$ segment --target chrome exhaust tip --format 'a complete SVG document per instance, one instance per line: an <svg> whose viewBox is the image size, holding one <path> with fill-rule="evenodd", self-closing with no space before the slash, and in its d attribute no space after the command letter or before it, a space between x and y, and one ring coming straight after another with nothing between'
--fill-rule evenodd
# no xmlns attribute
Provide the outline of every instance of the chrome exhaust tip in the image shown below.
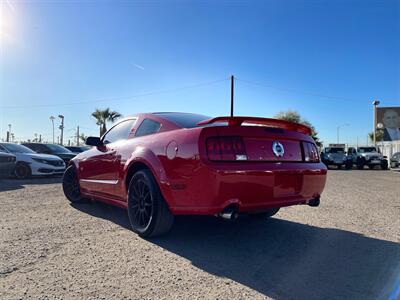
<svg viewBox="0 0 400 300"><path fill-rule="evenodd" d="M226 209L220 213L219 212L219 217L223 218L221 219L232 221L237 219L238 217L238 211L237 213L236 209L230 208L228 209Z"/></svg>

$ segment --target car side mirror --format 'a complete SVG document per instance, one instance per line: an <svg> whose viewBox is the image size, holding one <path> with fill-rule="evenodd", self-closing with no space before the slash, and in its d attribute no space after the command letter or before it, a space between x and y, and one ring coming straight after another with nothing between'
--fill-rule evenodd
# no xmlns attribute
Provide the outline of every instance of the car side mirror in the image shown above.
<svg viewBox="0 0 400 300"><path fill-rule="evenodd" d="M103 143L99 137L88 137L86 140L86 145L93 146L97 146L95 147L102 146L103 146Z"/></svg>

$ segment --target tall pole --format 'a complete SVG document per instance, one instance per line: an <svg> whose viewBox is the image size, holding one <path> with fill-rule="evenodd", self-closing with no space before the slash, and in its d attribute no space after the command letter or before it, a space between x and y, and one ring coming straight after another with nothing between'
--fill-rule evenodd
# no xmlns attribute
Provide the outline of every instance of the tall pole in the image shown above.
<svg viewBox="0 0 400 300"><path fill-rule="evenodd" d="M341 127L345 126L349 126L349 124L343 124L338 126L337 127L337 144L339 144L339 131Z"/></svg>
<svg viewBox="0 0 400 300"><path fill-rule="evenodd" d="M377 116L377 107L380 103L380 101L378 100L374 100L372 104L373 104L374 108L373 115L374 113L373 122L373 138L374 146L376 146L376 138Z"/></svg>
<svg viewBox="0 0 400 300"><path fill-rule="evenodd" d="M79 134L80 136L79 131L79 126L77 126L77 129L76 140L77 138L76 143L78 147L79 145Z"/></svg>
<svg viewBox="0 0 400 300"><path fill-rule="evenodd" d="M7 134L7 138L6 141L9 142L11 141L11 124L8 124L9 129Z"/></svg>
<svg viewBox="0 0 400 300"><path fill-rule="evenodd" d="M60 145L63 145L63 138L64 122L64 117L63 115L59 115L59 117L61 120L61 125L59 127L60 131L61 129L60 140Z"/></svg>
<svg viewBox="0 0 400 300"><path fill-rule="evenodd" d="M233 117L234 103L234 77L232 74L231 79L231 109L230 116Z"/></svg>
<svg viewBox="0 0 400 300"><path fill-rule="evenodd" d="M337 144L339 144L339 132L340 126L337 126Z"/></svg>
<svg viewBox="0 0 400 300"><path fill-rule="evenodd" d="M52 123L52 141L53 145L55 143L55 139L54 126L54 121L55 117L54 116L50 116L50 119Z"/></svg>

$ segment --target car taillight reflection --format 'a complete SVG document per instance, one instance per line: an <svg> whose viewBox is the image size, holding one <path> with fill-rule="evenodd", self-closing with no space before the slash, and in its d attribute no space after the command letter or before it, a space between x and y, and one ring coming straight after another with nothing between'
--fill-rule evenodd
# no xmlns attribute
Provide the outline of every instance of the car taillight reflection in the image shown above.
<svg viewBox="0 0 400 300"><path fill-rule="evenodd" d="M247 156L245 148L243 141L241 137L212 137L207 139L207 154L209 159L215 161L215 160L230 161L234 161L247 160Z"/></svg>

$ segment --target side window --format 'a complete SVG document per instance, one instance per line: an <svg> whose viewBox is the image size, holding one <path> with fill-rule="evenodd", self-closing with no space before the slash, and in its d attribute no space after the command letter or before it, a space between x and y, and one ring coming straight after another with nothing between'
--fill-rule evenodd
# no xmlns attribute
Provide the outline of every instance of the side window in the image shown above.
<svg viewBox="0 0 400 300"><path fill-rule="evenodd" d="M106 144L117 142L117 141L127 139L132 128L136 120L137 119L131 119L129 120L123 121L120 123L116 125L109 131L106 134L103 138L103 143Z"/></svg>
<svg viewBox="0 0 400 300"><path fill-rule="evenodd" d="M6 149L4 148L0 145L0 152L7 153Z"/></svg>
<svg viewBox="0 0 400 300"><path fill-rule="evenodd" d="M36 152L38 152L38 150L39 150L37 145L35 144L26 144L25 146Z"/></svg>
<svg viewBox="0 0 400 300"><path fill-rule="evenodd" d="M48 153L50 154L51 152L49 148L48 150L48 147L44 145L35 144L37 145L33 145L32 149L37 152L40 153Z"/></svg>
<svg viewBox="0 0 400 300"><path fill-rule="evenodd" d="M144 119L143 121L137 130L135 136L140 137L138 136L143 136L153 134L157 132L158 132L161 127L161 123L158 122L150 119Z"/></svg>

